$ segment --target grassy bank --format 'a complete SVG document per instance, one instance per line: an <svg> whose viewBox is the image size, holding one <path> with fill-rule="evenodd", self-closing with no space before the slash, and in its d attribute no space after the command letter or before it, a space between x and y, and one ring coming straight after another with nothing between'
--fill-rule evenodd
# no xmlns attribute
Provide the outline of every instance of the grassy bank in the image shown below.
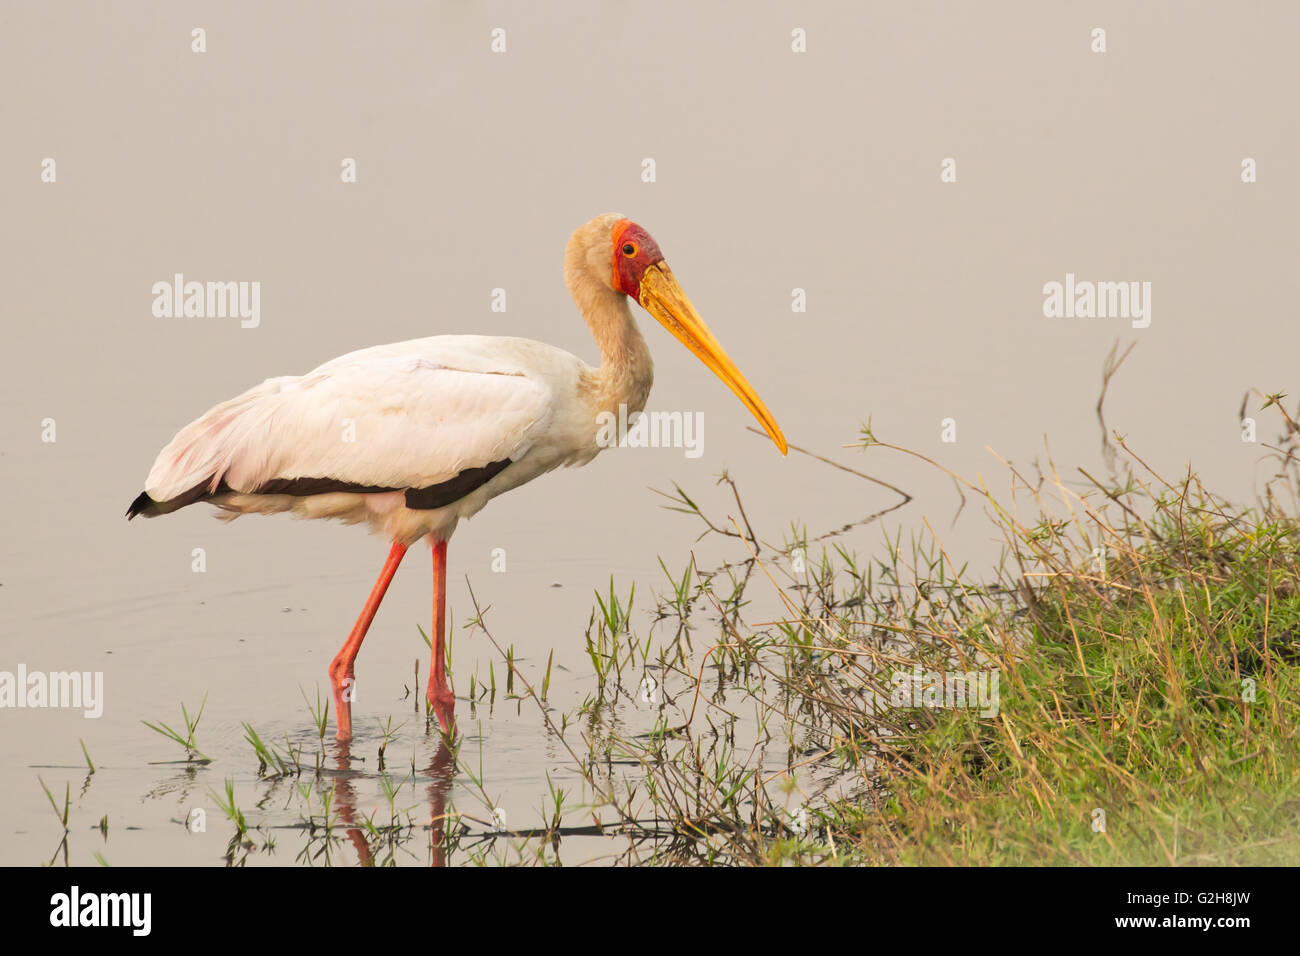
<svg viewBox="0 0 1300 956"><path fill-rule="evenodd" d="M708 575L687 567L659 599L660 627L678 631L656 654L641 646L605 599L588 636L600 686L584 708L587 781L632 835L628 861L665 863L1096 864L1300 863L1300 741L1296 740L1300 680L1300 580L1295 418L1281 412L1286 437L1271 449L1275 467L1254 508L1238 508L1204 488L1195 475L1159 476L1121 442L1107 479L1076 471L1067 482L1050 464L1030 475L1008 468L1012 490L1006 501L959 479L964 494L1005 543L1001 567L990 579L970 581L929 529L906 547L895 540L868 566L829 542L824 549L796 539L762 550L740 508L733 522L703 518L707 532L733 534L756 554L750 561ZM611 703L637 694L660 705L653 731L625 732ZM780 595L784 614L757 622L746 612L757 587ZM996 679L996 700L971 708L950 696ZM866 432L860 445L869 457L906 453ZM935 677L951 691L939 697Z"/></svg>

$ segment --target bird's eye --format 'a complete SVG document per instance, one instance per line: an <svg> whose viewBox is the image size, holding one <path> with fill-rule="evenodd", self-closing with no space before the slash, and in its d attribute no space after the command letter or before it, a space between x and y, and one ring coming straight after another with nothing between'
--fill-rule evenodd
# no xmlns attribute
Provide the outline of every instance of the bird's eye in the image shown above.
<svg viewBox="0 0 1300 956"><path fill-rule="evenodd" d="M636 246L630 243L622 245L622 253L630 258L636 254Z"/></svg>

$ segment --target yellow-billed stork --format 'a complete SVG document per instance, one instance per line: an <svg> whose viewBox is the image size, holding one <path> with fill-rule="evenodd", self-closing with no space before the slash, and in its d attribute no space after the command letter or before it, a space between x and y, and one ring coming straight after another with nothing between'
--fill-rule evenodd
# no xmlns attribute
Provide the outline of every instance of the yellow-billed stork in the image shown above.
<svg viewBox="0 0 1300 956"><path fill-rule="evenodd" d="M697 314L649 233L630 220L610 213L575 230L565 251L565 282L601 351L599 369L551 345L521 338L462 335L437 336L359 350L333 360L304 375L273 378L216 407L182 429L158 455L141 494L129 506L127 517L161 515L196 502L210 502L230 517L259 511L366 523L392 541L391 551L358 619L329 669L336 707L338 740L350 740L354 660L389 584L410 544L427 536L433 549L433 653L427 697L446 733L454 733L454 699L447 683L444 645L447 542L460 519L475 515L490 499L555 468L589 463L608 442L599 441L601 413L640 412L645 406L653 379L652 357L627 304L634 299L709 367L749 408L784 455L788 446L776 421Z"/></svg>

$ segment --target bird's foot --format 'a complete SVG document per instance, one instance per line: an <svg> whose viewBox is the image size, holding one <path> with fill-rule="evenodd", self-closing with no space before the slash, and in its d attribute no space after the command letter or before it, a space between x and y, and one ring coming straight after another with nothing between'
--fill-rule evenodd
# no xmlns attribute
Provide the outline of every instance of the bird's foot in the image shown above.
<svg viewBox="0 0 1300 956"><path fill-rule="evenodd" d="M431 688L427 696L429 707L437 717L443 733L450 738L454 737L456 732L455 711L455 698L447 687L437 690Z"/></svg>
<svg viewBox="0 0 1300 956"><path fill-rule="evenodd" d="M334 700L337 728L335 737L338 742L349 742L352 737L351 704L354 696L355 678L352 668L336 666L337 662L330 667L330 676Z"/></svg>

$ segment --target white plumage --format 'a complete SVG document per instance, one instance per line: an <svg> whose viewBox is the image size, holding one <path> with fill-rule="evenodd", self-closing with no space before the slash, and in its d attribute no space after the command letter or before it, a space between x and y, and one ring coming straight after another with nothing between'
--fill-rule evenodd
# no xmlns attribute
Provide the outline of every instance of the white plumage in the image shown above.
<svg viewBox="0 0 1300 956"><path fill-rule="evenodd" d="M214 408L182 430L160 453L146 481L145 492L157 502L174 498L205 481L212 493L223 480L235 493L209 499L234 517L242 513L292 511L303 517L330 517L369 522L376 531L408 544L430 533L448 537L459 519L473 515L491 498L559 465L586 463L599 449L592 440L579 442L581 426L590 413L576 386L597 373L572 354L528 339L476 336L438 336L363 349L337 358L304 375L273 378ZM506 459L513 464L464 498L444 508L428 511L405 508L401 489L427 487ZM339 492L307 496L246 494L273 479L332 478L359 485L398 489L391 492Z"/></svg>

